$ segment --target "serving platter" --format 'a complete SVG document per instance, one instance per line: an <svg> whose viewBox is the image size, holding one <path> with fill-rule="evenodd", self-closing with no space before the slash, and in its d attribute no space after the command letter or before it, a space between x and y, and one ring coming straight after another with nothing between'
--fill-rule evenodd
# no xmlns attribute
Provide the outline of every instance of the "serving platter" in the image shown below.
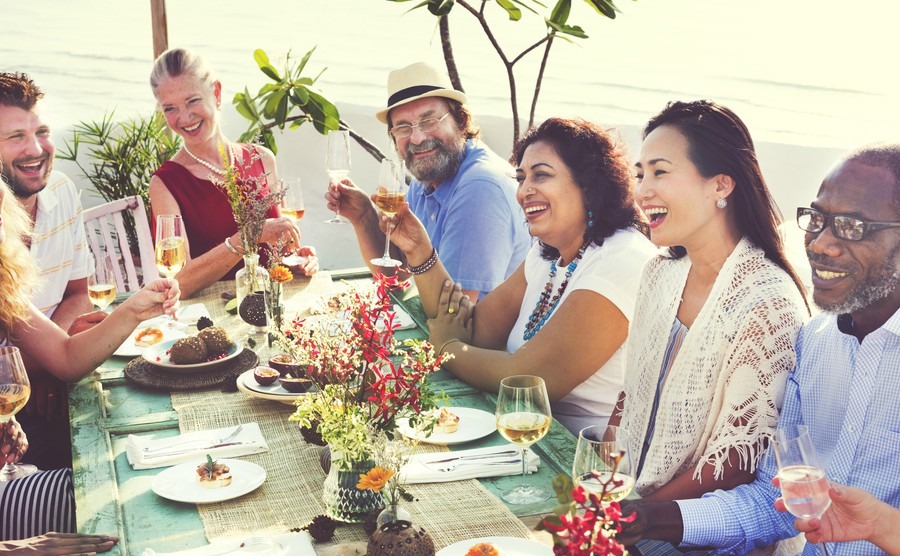
<svg viewBox="0 0 900 556"><path fill-rule="evenodd" d="M192 364L176 364L171 362L168 351L178 339L173 339L161 342L144 350L141 355L150 364L170 370L174 370L190 372L198 372L232 359L236 357L242 352L243 348L242 343L233 341L231 346L224 356L214 360Z"/></svg>

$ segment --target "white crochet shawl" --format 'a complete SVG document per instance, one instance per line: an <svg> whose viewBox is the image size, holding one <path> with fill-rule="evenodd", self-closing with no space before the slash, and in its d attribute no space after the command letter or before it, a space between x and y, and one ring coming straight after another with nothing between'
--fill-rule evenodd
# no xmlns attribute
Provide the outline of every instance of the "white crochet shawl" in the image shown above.
<svg viewBox="0 0 900 556"><path fill-rule="evenodd" d="M763 252L744 237L729 256L719 274L707 300L687 334L661 392L654 436L635 490L646 496L693 467L697 479L704 464L714 465L715 478L721 478L728 449L737 448L741 469L756 469L766 440L772 436L783 396L784 383L795 362L794 341L808 313L802 297L789 275L765 257ZM673 259L661 256L651 260L644 270L629 337L625 383L625 409L621 424L630 434L630 450L636 467L641 453L668 339L691 265L689 258Z"/></svg>

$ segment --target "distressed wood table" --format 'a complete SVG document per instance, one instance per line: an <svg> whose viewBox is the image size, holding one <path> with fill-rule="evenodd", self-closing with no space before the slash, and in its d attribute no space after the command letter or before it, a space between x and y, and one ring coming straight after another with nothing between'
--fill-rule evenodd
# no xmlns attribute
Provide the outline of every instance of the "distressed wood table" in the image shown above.
<svg viewBox="0 0 900 556"><path fill-rule="evenodd" d="M94 374L75 385L70 393L70 405L78 528L80 532L112 534L120 537L120 543L110 554L138 555L147 546L163 553L202 546L215 539L209 539L197 505L177 503L160 498L151 491L151 480L164 469L133 470L124 454L128 434L179 435L179 413L174 410L171 393L137 388L125 380L123 369L130 359L113 357L102 365ZM529 481L549 487L553 478L561 471L570 472L576 441L565 428L555 422L549 434L532 448L541 458L542 463L538 472L528 476ZM367 269L329 273L323 272L311 279L294 279L285 290L289 316L293 306L330 291L336 280L370 280ZM435 390L444 391L455 405L478 408L493 412L496 398L458 381L445 371L440 371L432 377ZM217 325L226 328L247 346L245 333L235 331L245 327L236 316L227 315L224 310L225 301L220 294L234 284L220 282L185 303L203 303ZM426 333L424 314L414 289L394 295L395 301L402 305L418 324L415 329L396 332L397 339L424 337ZM539 515L552 511L556 501L552 498L544 503L527 506L509 506L509 510L530 529L537 523ZM496 495L521 481L521 477L509 476L473 482L472 496L480 496L486 491ZM315 548L320 555L364 554L364 543L357 541L337 542ZM505 443L498 433L450 448L465 449ZM215 389L208 391L209 400L226 404L246 399L243 393L223 393ZM266 345L264 334L255 335L256 351L261 361L267 360L271 348ZM285 409L277 418L286 420L292 409L277 402L266 402ZM293 522L288 515L285 522L293 528L307 523ZM549 543L549 536L542 534L541 541ZM485 515L488 525L495 516Z"/></svg>

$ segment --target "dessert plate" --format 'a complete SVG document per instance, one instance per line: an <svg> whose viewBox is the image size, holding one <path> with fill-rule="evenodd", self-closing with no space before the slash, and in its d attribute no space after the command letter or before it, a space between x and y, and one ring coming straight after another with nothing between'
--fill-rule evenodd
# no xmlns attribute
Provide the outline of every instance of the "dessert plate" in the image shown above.
<svg viewBox="0 0 900 556"><path fill-rule="evenodd" d="M477 543L489 543L494 545L503 556L553 556L552 548L533 540L513 537L483 537L457 542L437 552L436 556L465 556L468 550Z"/></svg>
<svg viewBox="0 0 900 556"><path fill-rule="evenodd" d="M278 401L287 404L293 405L294 400L299 396L305 395L302 393L292 393L283 388L277 381L270 385L264 386L259 384L254 377L254 369L251 369L241 374L237 379L236 384L239 390L252 397L269 400Z"/></svg>
<svg viewBox="0 0 900 556"><path fill-rule="evenodd" d="M139 357L147 347L135 345L135 340L138 335L147 328L155 328L163 333L162 341L178 339L196 332L196 323L199 318L204 316L209 317L209 312L203 303L197 303L185 306L178 310L178 321L174 321L174 326L169 325L171 321L168 316L160 316L141 322L136 329L112 355L124 357Z"/></svg>
<svg viewBox="0 0 900 556"><path fill-rule="evenodd" d="M243 346L238 342L233 341L232 345L226 353L225 356L215 360L193 364L176 364L171 362L169 354L167 352L178 339L172 339L160 343L145 349L141 354L145 360L155 366L173 370L182 370L190 372L197 372L237 357L243 351Z"/></svg>
<svg viewBox="0 0 900 556"><path fill-rule="evenodd" d="M410 426L407 418L397 419L398 431L404 436L430 444L450 445L459 444L482 438L496 431L496 418L494 414L479 409L462 407L450 407L449 409L460 418L458 430L452 433L433 433L427 436L421 431L417 431Z"/></svg>
<svg viewBox="0 0 900 556"><path fill-rule="evenodd" d="M226 464L230 468L233 479L231 484L225 487L217 488L208 488L201 486L197 478L196 468L207 460L199 459L171 467L155 476L151 485L152 491L162 497L173 501L198 504L219 502L239 497L252 491L259 487L266 480L266 471L258 465L250 462L234 459L219 459L218 462Z"/></svg>

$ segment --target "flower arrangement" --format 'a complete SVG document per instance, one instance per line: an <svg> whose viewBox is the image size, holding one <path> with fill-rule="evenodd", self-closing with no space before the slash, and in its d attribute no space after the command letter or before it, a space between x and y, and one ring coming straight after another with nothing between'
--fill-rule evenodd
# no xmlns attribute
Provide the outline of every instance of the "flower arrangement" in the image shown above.
<svg viewBox="0 0 900 556"><path fill-rule="evenodd" d="M398 417L408 417L413 426L437 408L439 396L430 390L426 378L438 370L445 357L436 355L433 346L426 341L410 340L400 343L393 337L397 327L388 292L397 278L376 275L374 292L354 291L342 298L338 315L319 319L296 319L281 330L276 341L285 351L308 367L308 376L318 389L315 393L298 398L295 403L297 407L290 420L299 422L303 427L316 427L323 440L330 445L333 462L345 470L354 462L372 459L375 453L371 435L371 428L393 438Z"/></svg>
<svg viewBox="0 0 900 556"><path fill-rule="evenodd" d="M268 320L272 330L269 334L269 345L273 344L275 337L274 330L280 330L283 325L284 317L283 290L283 284L293 279L293 274L289 268L283 261L283 253L285 245L283 240L279 240L276 246L265 249L268 256L268 290L265 297Z"/></svg>
<svg viewBox="0 0 900 556"><path fill-rule="evenodd" d="M401 480L400 470L409 461L415 441L390 440L384 432L372 431L371 440L373 447L373 460L378 463L366 473L359 475L359 482L356 487L362 490L370 490L382 494L386 507L390 508L396 514L401 498L412 500L411 496L406 493Z"/></svg>
<svg viewBox="0 0 900 556"><path fill-rule="evenodd" d="M551 532L554 538L553 553L557 556L628 556L624 546L615 540L616 535L622 531L621 524L633 521L635 516L623 517L618 501L603 501L607 493L623 483L612 478L601 483L601 492L586 492L580 485L575 488L569 475L561 472L553 482L553 486L561 505L556 508L554 517L545 518L537 528ZM594 478L602 479L597 473Z"/></svg>

